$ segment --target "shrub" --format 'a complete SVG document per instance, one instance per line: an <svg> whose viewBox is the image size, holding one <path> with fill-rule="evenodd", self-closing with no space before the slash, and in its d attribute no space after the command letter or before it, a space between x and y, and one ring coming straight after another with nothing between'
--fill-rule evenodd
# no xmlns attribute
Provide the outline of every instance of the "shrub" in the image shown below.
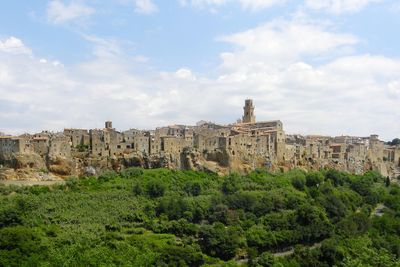
<svg viewBox="0 0 400 267"><path fill-rule="evenodd" d="M240 178L239 176L235 174L231 174L231 175L225 177L224 181L222 185L222 191L226 194L231 194L236 192L240 190L240 184L241 186Z"/></svg>
<svg viewBox="0 0 400 267"><path fill-rule="evenodd" d="M193 196L197 196L201 194L202 188L201 183L197 181L192 181L194 182L189 182L185 183L184 187L184 191L188 194Z"/></svg>
<svg viewBox="0 0 400 267"><path fill-rule="evenodd" d="M160 181L155 180L151 180L147 183L146 187L146 191L148 195L152 198L155 198L163 196L165 192L166 188L165 184Z"/></svg>
<svg viewBox="0 0 400 267"><path fill-rule="evenodd" d="M120 172L120 176L125 179L135 178L139 177L143 174L143 170L139 168L133 167L125 169Z"/></svg>
<svg viewBox="0 0 400 267"><path fill-rule="evenodd" d="M292 179L292 184L296 189L300 190L304 190L306 182L306 179L304 175L303 176L299 175L300 176L294 176Z"/></svg>
<svg viewBox="0 0 400 267"><path fill-rule="evenodd" d="M106 182L116 178L117 176L118 178L118 173L114 171L107 171L103 172L100 176L99 174L98 180L104 182Z"/></svg>
<svg viewBox="0 0 400 267"><path fill-rule="evenodd" d="M323 175L319 172L308 172L306 176L306 184L308 187L312 187L317 186L317 187L322 183L324 179Z"/></svg>
<svg viewBox="0 0 400 267"><path fill-rule="evenodd" d="M9 226L13 226L21 224L22 222L21 216L19 210L18 210L14 207L6 207L1 210L0 211L0 228Z"/></svg>

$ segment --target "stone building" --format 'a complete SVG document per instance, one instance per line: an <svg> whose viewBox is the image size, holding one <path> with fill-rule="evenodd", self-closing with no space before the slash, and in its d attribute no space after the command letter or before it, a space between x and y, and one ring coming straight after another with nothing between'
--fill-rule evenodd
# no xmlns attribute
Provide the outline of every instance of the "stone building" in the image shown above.
<svg viewBox="0 0 400 267"><path fill-rule="evenodd" d="M49 143L48 156L51 158L63 158L67 159L71 158L71 146L70 137L67 136L61 133L57 133L50 136Z"/></svg>
<svg viewBox="0 0 400 267"><path fill-rule="evenodd" d="M247 99L246 101L245 99L244 114L242 118L242 122L245 123L255 123L256 119L254 113L254 109L253 102L251 99Z"/></svg>
<svg viewBox="0 0 400 267"><path fill-rule="evenodd" d="M223 169L236 171L249 170L260 167L291 169L296 167L309 168L318 168L331 167L356 173L361 173L367 170L377 170L386 175L394 176L400 172L400 146L388 146L375 135L367 137L341 136L336 137L312 135L286 135L281 120L261 121L256 121L254 102L248 98L244 103L242 120L228 125L221 125L211 122L201 121L194 126L180 125L172 125L151 130L144 130L132 129L120 132L115 129L111 121L106 121L103 129L64 129L63 133L53 133L46 131L32 135L23 135L18 137L0 136L0 158L9 158L15 154L28 153L34 153L39 155L44 159L61 158L66 160L74 166L86 164L119 159L139 158L139 163L159 158L168 160L167 164L151 164L147 166L168 166L172 168L207 165L211 170L219 170ZM75 160L76 165L72 164Z"/></svg>
<svg viewBox="0 0 400 267"><path fill-rule="evenodd" d="M90 145L90 137L89 133L87 129L64 129L64 135L69 137L71 142L72 147L77 149L85 147Z"/></svg>
<svg viewBox="0 0 400 267"><path fill-rule="evenodd" d="M10 158L15 154L22 153L20 154L32 152L32 147L30 143L27 139L20 137L5 136L1 136L0 139L0 159L1 159L5 160Z"/></svg>
<svg viewBox="0 0 400 267"><path fill-rule="evenodd" d="M31 138L30 141L31 144L34 152L38 154L43 157L47 156L49 151L50 137L50 133L47 131L42 131L44 132L34 134Z"/></svg>

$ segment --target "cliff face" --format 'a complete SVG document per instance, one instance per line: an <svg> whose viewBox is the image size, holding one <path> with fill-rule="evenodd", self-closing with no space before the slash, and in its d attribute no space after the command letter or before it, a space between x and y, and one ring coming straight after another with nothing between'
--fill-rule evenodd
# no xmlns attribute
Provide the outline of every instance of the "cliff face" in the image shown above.
<svg viewBox="0 0 400 267"><path fill-rule="evenodd" d="M35 153L18 153L13 155L7 159L2 159L0 163L0 180L24 180L39 181L58 180L62 179L57 171L50 171L46 164L46 160L39 155Z"/></svg>
<svg viewBox="0 0 400 267"><path fill-rule="evenodd" d="M70 176L84 176L97 175L106 170L120 170L130 167L157 168L164 168L201 171L216 173L220 175L226 175L232 172L243 173L247 173L257 168L266 168L272 171L281 170L286 171L295 168L300 168L306 170L316 170L324 168L331 168L352 173L361 174L370 170L374 170L378 171L385 176L397 177L400 173L400 168L391 162L374 162L370 160L326 160L307 158L303 158L294 164L294 162L277 164L266 163L265 158L257 155L253 157L239 154L233 155L224 150L217 150L209 152L205 151L201 152L195 149L188 148L177 154L162 154L149 156L138 153L134 153L118 157L91 157L87 154L79 154L72 158L65 158L57 156L49 157L43 157L35 153L17 153L5 161L4 158L0 164L0 179L5 180L30 180L39 181L65 179Z"/></svg>

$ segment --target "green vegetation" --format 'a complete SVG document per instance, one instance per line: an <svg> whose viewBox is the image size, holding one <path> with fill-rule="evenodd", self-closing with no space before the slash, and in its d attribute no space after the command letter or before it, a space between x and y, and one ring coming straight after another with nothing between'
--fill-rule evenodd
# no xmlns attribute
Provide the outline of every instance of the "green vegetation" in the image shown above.
<svg viewBox="0 0 400 267"><path fill-rule="evenodd" d="M395 138L391 141L387 142L388 145L397 146L395 145L400 145L400 138Z"/></svg>
<svg viewBox="0 0 400 267"><path fill-rule="evenodd" d="M80 152L84 152L88 150L89 149L89 145L81 144L80 144L76 146L76 149Z"/></svg>
<svg viewBox="0 0 400 267"><path fill-rule="evenodd" d="M300 170L273 174L259 169L246 176L234 174L224 177L204 173L161 169L151 170L130 168L120 172L105 172L97 178L70 178L66 184L49 187L12 187L0 186L0 266L237 266L400 266L400 188L373 171L360 176L330 170L306 173ZM381 216L376 216L378 207L384 207Z"/></svg>

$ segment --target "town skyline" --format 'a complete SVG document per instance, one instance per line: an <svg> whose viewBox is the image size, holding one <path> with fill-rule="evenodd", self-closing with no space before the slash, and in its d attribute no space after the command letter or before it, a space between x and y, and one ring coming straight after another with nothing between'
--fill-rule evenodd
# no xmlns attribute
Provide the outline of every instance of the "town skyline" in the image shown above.
<svg viewBox="0 0 400 267"><path fill-rule="evenodd" d="M229 123L221 123L211 120L200 120L195 123L190 124L180 123L173 123L164 125L160 125L152 128L145 128L133 127L135 126L124 128L126 129L116 127L115 129L121 132L129 130L151 131L165 127L176 126L183 126L190 127L199 126L200 124L207 123L224 126L231 126L236 124L242 120L239 116L236 120ZM18 136L26 134L33 134L46 131L55 133L70 129L81 129L88 130L92 129L94 130L107 128L108 127L96 127L92 128L88 127L79 127L70 126L59 129L39 129L31 131L24 131L12 134L0 128L0 134L11 136ZM322 134L314 132L307 133L293 132L287 132L287 134L292 135L315 136L325 136L336 137L343 136L364 137L366 138L372 135L376 135L380 136L377 132L365 133L367 134L354 135L343 133L338 135L332 134ZM104 126L104 121L107 125L107 122L113 122L113 120L107 119L100 123ZM261 121L282 121L278 119L272 120L266 120L261 117ZM393 135L393 137L383 141L390 141L398 137ZM253 102L252 99L246 99L247 102L249 100ZM253 110L254 113L254 107Z"/></svg>
<svg viewBox="0 0 400 267"><path fill-rule="evenodd" d="M166 2L158 0L118 0L103 2L95 0L47 0L33 1L17 0L4 3L0 12L0 130L12 133L33 132L43 129L57 130L65 127L88 128L100 127L100 122L110 119L123 130L133 126L140 129L149 129L171 124L194 124L200 120L210 120L223 124L233 123L239 116L243 98L253 98L256 103L258 116L266 120L280 119L285 122L288 133L336 135L365 135L376 133L386 140L397 137L400 132L400 54L399 50L400 6L396 0L335 0L269 1L251 0L179 0Z"/></svg>
<svg viewBox="0 0 400 267"><path fill-rule="evenodd" d="M279 120L267 121L257 120L253 99L245 99L242 116L235 124L221 125L204 121L194 126L172 125L149 130L130 129L118 132L111 121L106 121L103 129L84 129L70 128L57 133L45 132L21 135L17 137L7 136L0 137L0 160L7 163L19 157L25 158L40 157L46 163L39 166L48 165L50 170L59 175L82 175L94 164L98 170L109 167L109 160L116 169L134 165L149 168L164 168L209 171L220 174L226 174L232 171L245 172L264 167L275 170L282 168L287 170L299 167L312 168L333 168L359 174L369 170L376 170L384 176L396 177L400 172L400 147L397 142L393 144L383 142L376 133L368 136L341 136L295 135L287 134L283 123Z"/></svg>

